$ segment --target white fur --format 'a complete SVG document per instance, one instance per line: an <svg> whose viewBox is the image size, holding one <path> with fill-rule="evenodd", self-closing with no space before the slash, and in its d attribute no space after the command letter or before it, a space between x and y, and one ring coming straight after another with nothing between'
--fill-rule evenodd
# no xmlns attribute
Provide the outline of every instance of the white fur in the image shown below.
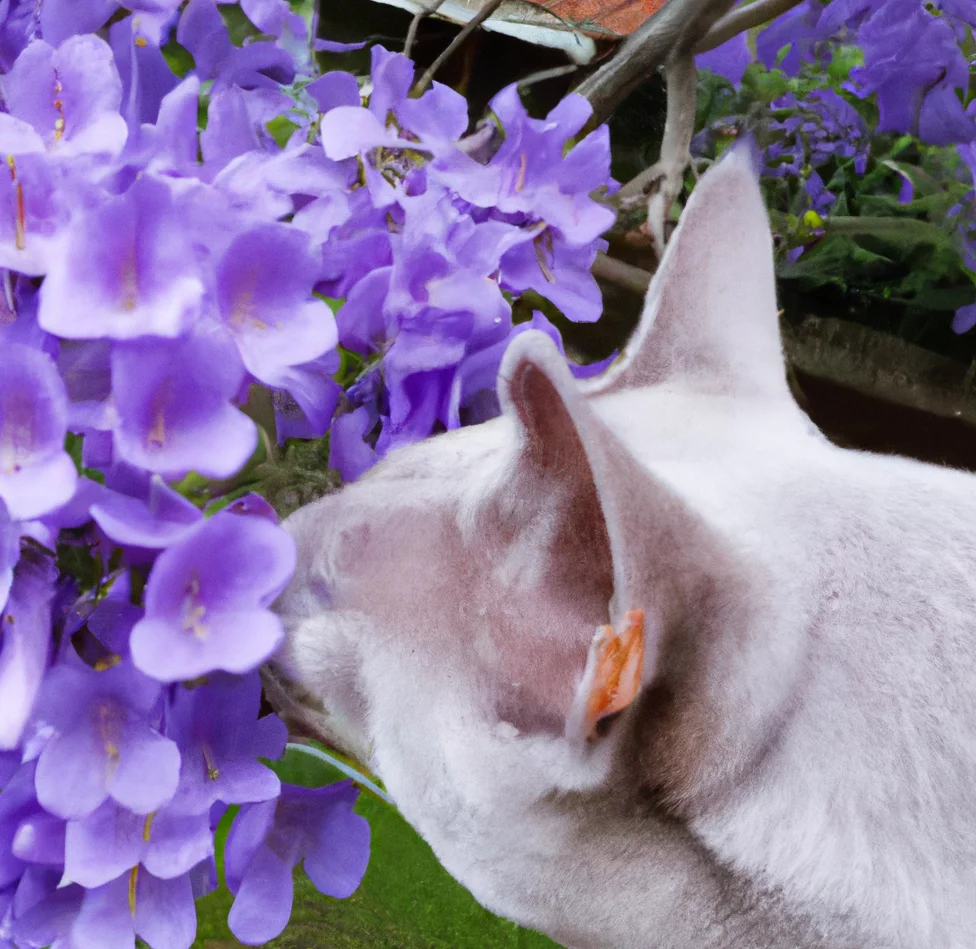
<svg viewBox="0 0 976 949"><path fill-rule="evenodd" d="M359 483L300 512L286 523L299 542L300 572L277 606L290 634L282 669L322 700L325 714L308 713L305 724L375 766L402 810L449 869L486 906L578 949L849 949L968 949L976 945L976 477L906 460L841 450L827 442L793 403L783 380L768 225L748 158L740 150L703 177L671 243L626 360L601 380L577 387L548 340L527 332L510 348L500 376L503 418L399 452ZM561 732L595 627L644 608L649 632L643 696L595 743L567 741Z"/></svg>

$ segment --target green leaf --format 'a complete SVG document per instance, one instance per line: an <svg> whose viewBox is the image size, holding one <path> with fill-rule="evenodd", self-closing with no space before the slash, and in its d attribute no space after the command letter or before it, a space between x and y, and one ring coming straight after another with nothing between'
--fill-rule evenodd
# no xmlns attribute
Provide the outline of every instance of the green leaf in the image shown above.
<svg viewBox="0 0 976 949"><path fill-rule="evenodd" d="M269 121L265 127L279 146L283 149L294 133L300 126L285 115L279 115Z"/></svg>
<svg viewBox="0 0 976 949"><path fill-rule="evenodd" d="M193 55L173 38L160 49L166 62L175 75L182 79L196 67ZM175 31L171 34L175 37Z"/></svg>
<svg viewBox="0 0 976 949"><path fill-rule="evenodd" d="M67 539L57 544L57 566L60 574L75 578L81 592L87 592L96 588L104 574L104 563L100 554L93 553L94 547L80 542L77 538L79 532L62 531L62 537ZM71 542L73 532L76 536L75 542Z"/></svg>

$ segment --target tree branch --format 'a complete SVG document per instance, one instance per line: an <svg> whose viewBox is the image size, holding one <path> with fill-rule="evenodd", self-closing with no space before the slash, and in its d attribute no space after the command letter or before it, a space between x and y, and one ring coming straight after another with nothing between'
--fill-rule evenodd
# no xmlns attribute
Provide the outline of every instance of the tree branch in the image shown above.
<svg viewBox="0 0 976 949"><path fill-rule="evenodd" d="M655 70L674 56L692 49L720 17L727 13L736 0L671 0L624 41L614 57L577 87L575 91L588 99L593 107L593 116L588 124L592 128L606 121L623 99Z"/></svg>
<svg viewBox="0 0 976 949"><path fill-rule="evenodd" d="M417 97L423 94L430 85L436 72L443 64L464 42L471 34L501 6L503 0L488 0L485 4L472 19L468 21L451 43L435 60L411 89L411 95Z"/></svg>
<svg viewBox="0 0 976 949"><path fill-rule="evenodd" d="M620 287L639 296L644 296L649 286L652 275L647 271L600 252L597 256L591 269L593 276Z"/></svg>
<svg viewBox="0 0 976 949"><path fill-rule="evenodd" d="M803 0L756 0L756 2L728 13L716 22L708 32L692 49L696 55L712 50L742 32L762 24L777 17L803 2Z"/></svg>
<svg viewBox="0 0 976 949"><path fill-rule="evenodd" d="M415 41L420 22L425 18L435 13L444 4L445 0L430 0L432 1L414 15L409 26L404 45L403 51L403 55L410 58Z"/></svg>
<svg viewBox="0 0 976 949"><path fill-rule="evenodd" d="M648 204L647 229L653 240L659 258L663 255L666 238L665 228L674 201L681 189L685 171L691 161L690 147L693 134L696 114L697 74L694 57L691 53L683 53L670 60L666 70L667 94L666 122L659 161L644 173L646 177L644 185L636 185L642 175L621 188L621 197L625 190L630 194L650 193Z"/></svg>

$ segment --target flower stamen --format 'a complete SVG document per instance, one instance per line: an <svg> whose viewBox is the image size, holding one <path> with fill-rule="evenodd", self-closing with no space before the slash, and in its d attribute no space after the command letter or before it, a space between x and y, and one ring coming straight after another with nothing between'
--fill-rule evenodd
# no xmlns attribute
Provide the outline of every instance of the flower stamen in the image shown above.
<svg viewBox="0 0 976 949"><path fill-rule="evenodd" d="M26 228L23 186L17 175L15 157L9 153L6 160L15 188L16 214L15 219L15 245L18 250L24 250L26 242Z"/></svg>

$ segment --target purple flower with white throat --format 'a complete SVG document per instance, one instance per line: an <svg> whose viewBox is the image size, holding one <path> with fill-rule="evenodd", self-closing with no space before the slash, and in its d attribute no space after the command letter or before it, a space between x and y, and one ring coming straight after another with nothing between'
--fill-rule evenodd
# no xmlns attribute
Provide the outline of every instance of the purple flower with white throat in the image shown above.
<svg viewBox="0 0 976 949"><path fill-rule="evenodd" d="M225 478L237 472L252 454L258 442L254 423L231 404L246 377L234 344L221 333L195 333L180 340L147 339L116 346L112 354L112 386L120 418L114 436L118 458L166 477L181 477L193 469L206 477Z"/></svg>
<svg viewBox="0 0 976 949"><path fill-rule="evenodd" d="M53 362L45 353L23 344L5 344L0 354L0 496L12 517L19 519L36 518L64 504L73 494L77 478L75 466L64 449L68 408L65 388Z"/></svg>
<svg viewBox="0 0 976 949"><path fill-rule="evenodd" d="M121 83L109 45L95 35L69 37L56 49L42 40L34 40L18 58L9 73L0 80L0 86L10 115L30 123L50 151L67 157L82 154L116 155L123 147L127 134L126 124L119 112L122 90Z"/></svg>
<svg viewBox="0 0 976 949"><path fill-rule="evenodd" d="M124 341L144 336L178 337L198 317L205 288L169 186L164 180L143 174L124 194L105 200L98 208L81 214L63 234L59 258L53 259L40 294L39 323L46 331L68 339L108 337Z"/></svg>
<svg viewBox="0 0 976 949"><path fill-rule="evenodd" d="M163 682L191 679L220 669L237 674L251 671L271 656L283 639L281 620L268 609L287 583L295 567L295 545L288 533L261 517L239 516L225 512L213 516L190 536L167 549L155 562L146 589L146 616L132 630L131 647L134 664Z"/></svg>
<svg viewBox="0 0 976 949"><path fill-rule="evenodd" d="M125 661L102 671L64 663L47 674L35 715L38 726L54 730L38 758L36 781L38 799L49 812L68 819L87 817L109 797L133 812L144 815L158 809L171 799L177 787L180 763L179 750L171 740L162 736L153 724L160 695L159 687Z"/></svg>
<svg viewBox="0 0 976 949"><path fill-rule="evenodd" d="M277 224L267 224L241 234L231 244L216 269L216 295L220 320L236 342L245 366L254 377L271 386L284 387L286 369L317 359L335 346L337 337L333 313L323 301L312 298L311 292L319 274L319 261L312 255L307 236L297 229Z"/></svg>
<svg viewBox="0 0 976 949"><path fill-rule="evenodd" d="M63 168L56 167L41 152L14 153L9 146L13 143L3 141L5 128L0 122L0 151L7 145L6 169L0 168L0 267L33 276L43 275L60 252L58 238L69 222L69 201L74 192L81 192Z"/></svg>
<svg viewBox="0 0 976 949"><path fill-rule="evenodd" d="M228 921L231 930L241 941L257 945L275 937L283 930L291 914L294 867L301 861L306 874L320 892L338 898L348 897L357 889L365 872L369 856L370 830L368 823L352 810L359 792L348 781L315 789L283 784L279 800L242 806L229 833L225 854L227 885L236 896Z"/></svg>

